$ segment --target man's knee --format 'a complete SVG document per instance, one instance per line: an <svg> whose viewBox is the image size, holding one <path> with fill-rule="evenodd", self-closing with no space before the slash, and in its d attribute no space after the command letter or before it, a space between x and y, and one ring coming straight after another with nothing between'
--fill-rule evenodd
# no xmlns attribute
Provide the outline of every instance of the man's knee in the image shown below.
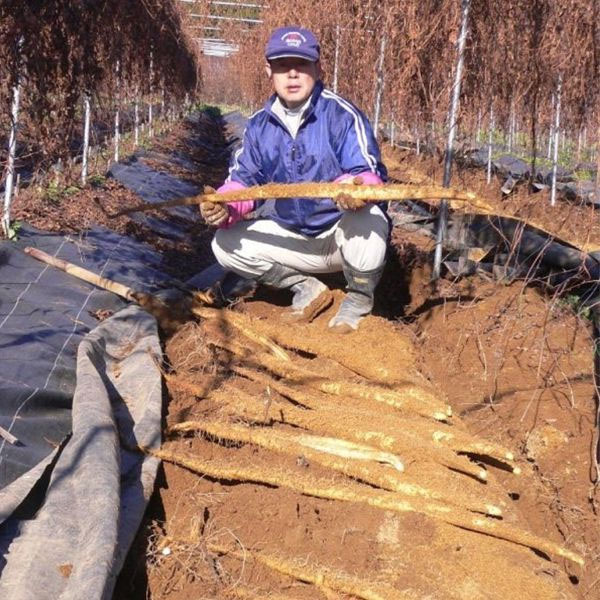
<svg viewBox="0 0 600 600"><path fill-rule="evenodd" d="M384 263L387 246L387 242L389 231L389 222L383 211L378 206L373 204L353 213L349 211L342 217L336 237L344 260L354 268L360 270L370 270L378 268Z"/></svg>
<svg viewBox="0 0 600 600"><path fill-rule="evenodd" d="M256 255L255 248L248 244L246 228L234 227L230 229L221 229L217 230L211 244L212 251L217 261L223 268L233 271L239 275L246 278L255 278L265 272L271 265Z"/></svg>
<svg viewBox="0 0 600 600"><path fill-rule="evenodd" d="M228 268L229 259L231 255L231 249L228 250L227 238L226 234L227 230L220 229L216 231L211 243L211 247L214 255L218 263L225 268Z"/></svg>

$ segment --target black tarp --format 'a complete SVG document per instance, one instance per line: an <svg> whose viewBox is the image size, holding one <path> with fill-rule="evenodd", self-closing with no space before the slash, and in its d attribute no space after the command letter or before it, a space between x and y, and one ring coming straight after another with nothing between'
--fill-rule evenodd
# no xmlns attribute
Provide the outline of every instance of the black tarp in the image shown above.
<svg viewBox="0 0 600 600"><path fill-rule="evenodd" d="M118 572L141 519L154 484L157 462L127 448L137 445L151 447L160 443L161 380L156 361L162 356L154 317L109 293L26 256L22 249L28 245L149 294L178 284L163 272L161 255L145 244L100 227L72 236L48 234L23 225L17 242L0 242L0 425L20 440L14 446L0 437L0 598L8 600L32 599L110 599ZM150 203L199 193L200 187L151 168L136 158L112 167L111 174ZM163 218L150 218L139 212L136 217L159 236L178 240L190 235L200 216L194 206L170 209ZM184 156L162 157L181 166ZM101 313L114 315L99 324L97 317Z"/></svg>
<svg viewBox="0 0 600 600"><path fill-rule="evenodd" d="M155 319L135 305L117 313L84 337L78 347L76 382L72 404L72 433L53 466L42 506L36 513L16 515L5 521L0 531L1 568L0 598L13 600L41 600L110 599L118 573L137 530L154 485L158 461L126 448L159 446L160 442L162 397L161 376L156 360L161 354Z"/></svg>
<svg viewBox="0 0 600 600"><path fill-rule="evenodd" d="M160 374L148 351L161 357L155 319L136 307L126 308L122 299L35 260L22 251L29 245L145 292L156 292L171 281L160 269L161 257L148 246L99 227L77 237L48 234L23 226L18 243L2 242L0 251L0 425L19 439L16 445L0 439L0 598L76 598L76 578L61 576L60 565L85 565L92 598L109 597L123 557L137 528L153 486L156 464L145 462L141 456L119 451L119 439L128 438L150 446L159 442L161 405ZM97 311L117 313L98 327ZM116 379L113 367L117 362L122 375Z"/></svg>

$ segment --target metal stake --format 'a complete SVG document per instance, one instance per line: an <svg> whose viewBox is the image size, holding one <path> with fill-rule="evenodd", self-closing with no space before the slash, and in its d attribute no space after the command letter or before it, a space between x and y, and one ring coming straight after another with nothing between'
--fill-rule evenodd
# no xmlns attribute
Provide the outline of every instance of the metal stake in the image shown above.
<svg viewBox="0 0 600 600"><path fill-rule="evenodd" d="M551 197L550 202L551 206L554 206L556 202L556 190L557 176L558 156L559 146L560 124L561 97L562 87L562 76L560 76L557 84L556 99L556 107L554 129L554 148L553 159L552 180Z"/></svg>
<svg viewBox="0 0 600 600"><path fill-rule="evenodd" d="M386 40L386 35L384 34L381 40L380 50L377 67L376 90L376 95L374 111L374 131L376 138L378 133L384 84L384 76L383 69Z"/></svg>
<svg viewBox="0 0 600 600"><path fill-rule="evenodd" d="M554 135L554 130L553 121L551 121L549 129L548 145L547 154L547 159L550 160L552 156L552 143ZM553 92L552 97L552 112L554 115L555 109L555 95Z"/></svg>
<svg viewBox="0 0 600 600"><path fill-rule="evenodd" d="M117 59L116 67L117 85L117 91L116 95L117 103L117 107L115 112L114 133L114 162L119 162L119 153L120 131L119 123L120 119L119 105L120 95L120 63Z"/></svg>
<svg viewBox="0 0 600 600"><path fill-rule="evenodd" d="M16 141L18 121L21 81L21 56L25 38L21 37L18 42L17 49L16 79L12 92L13 93L11 107L11 127L9 137L8 151L7 172L5 183L4 198L4 205L2 219L2 227L4 234L7 238L10 236L10 217L13 192L14 170L14 165L16 154Z"/></svg>
<svg viewBox="0 0 600 600"><path fill-rule="evenodd" d="M90 97L89 93L84 93L84 136L83 145L82 164L81 181L84 186L86 183L88 171L89 136L90 132L90 115L91 111L90 104Z"/></svg>
<svg viewBox="0 0 600 600"><path fill-rule="evenodd" d="M333 86L333 92L337 94L338 88L338 79L339 57L340 31L340 27L338 23L336 26L335 53L334 54L334 63Z"/></svg>
<svg viewBox="0 0 600 600"><path fill-rule="evenodd" d="M445 159L443 181L442 185L446 188L450 186L455 136L457 128L457 123L464 58L464 52L468 30L468 18L470 6L470 0L462 0L461 30L457 46L457 60L448 124L449 126ZM432 278L435 282L440 277L443 242L445 238L448 218L448 207L446 199L441 200L437 226L435 254Z"/></svg>
<svg viewBox="0 0 600 600"><path fill-rule="evenodd" d="M595 187L595 198L596 202L600 202L600 153L596 153L595 157L597 162L597 169ZM600 139L600 124L597 130L597 139L596 148Z"/></svg>
<svg viewBox="0 0 600 600"><path fill-rule="evenodd" d="M153 92L152 84L154 75L153 66L153 46L151 46L150 55L150 63L149 67L150 73L150 99L148 107L148 136L151 137L153 136L153 121L152 90Z"/></svg>
<svg viewBox="0 0 600 600"><path fill-rule="evenodd" d="M137 96L137 92L134 104L134 147L137 147L139 143L139 105Z"/></svg>
<svg viewBox="0 0 600 600"><path fill-rule="evenodd" d="M492 166L492 145L493 141L494 119L494 115L493 106L490 106L490 117L488 137L488 146L487 169L487 183L489 186L491 182Z"/></svg>

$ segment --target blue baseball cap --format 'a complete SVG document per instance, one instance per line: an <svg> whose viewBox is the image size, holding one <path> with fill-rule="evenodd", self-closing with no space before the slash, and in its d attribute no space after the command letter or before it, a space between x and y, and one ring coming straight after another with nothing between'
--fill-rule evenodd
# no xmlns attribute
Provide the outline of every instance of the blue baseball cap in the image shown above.
<svg viewBox="0 0 600 600"><path fill-rule="evenodd" d="M289 57L299 57L314 62L318 61L320 57L320 46L314 34L310 31L306 29L293 26L279 28L273 31L268 41L265 52L265 56L267 60Z"/></svg>

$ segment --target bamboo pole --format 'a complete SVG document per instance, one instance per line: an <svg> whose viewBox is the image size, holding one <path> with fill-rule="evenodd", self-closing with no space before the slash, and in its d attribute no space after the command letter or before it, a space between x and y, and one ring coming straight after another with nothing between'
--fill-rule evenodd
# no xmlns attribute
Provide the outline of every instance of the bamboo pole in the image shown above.
<svg viewBox="0 0 600 600"><path fill-rule="evenodd" d="M34 258L61 270L73 276L114 293L130 301L134 301L147 311L154 315L164 329L170 329L189 313L208 319L222 318L225 322L238 330L242 335L273 353L275 357L284 363L290 359L286 352L268 337L256 332L246 325L243 319L231 311L226 313L202 307L197 303L211 300L210 294L200 292L195 294L188 306L185 302L180 303L176 309L172 309L159 298L133 289L125 285L100 276L91 271L50 255L36 248L26 247L23 251Z"/></svg>
<svg viewBox="0 0 600 600"><path fill-rule="evenodd" d="M100 276L88 270L48 254L36 248L30 247L24 249L25 253L40 261L59 269L77 278L112 292L130 301L139 302L141 297L145 294L133 290L127 286Z"/></svg>
<svg viewBox="0 0 600 600"><path fill-rule="evenodd" d="M451 178L452 163L454 158L454 140L456 135L464 59L464 53L469 26L469 13L471 0L462 0L461 28L457 46L457 61L451 102L448 120L448 134L444 166L443 187L449 189ZM434 281L440 278L441 268L443 243L445 239L448 219L448 207L447 200L443 197L440 206L437 227L434 263L432 277Z"/></svg>
<svg viewBox="0 0 600 600"><path fill-rule="evenodd" d="M12 90L11 115L11 124L8 147L8 156L6 168L6 175L4 195L4 204L2 218L2 227L5 237L10 238L11 234L10 220L12 199L13 195L14 166L16 155L16 144L21 86L22 69L21 60L21 55L25 38L20 37L17 46L16 72L15 83Z"/></svg>

